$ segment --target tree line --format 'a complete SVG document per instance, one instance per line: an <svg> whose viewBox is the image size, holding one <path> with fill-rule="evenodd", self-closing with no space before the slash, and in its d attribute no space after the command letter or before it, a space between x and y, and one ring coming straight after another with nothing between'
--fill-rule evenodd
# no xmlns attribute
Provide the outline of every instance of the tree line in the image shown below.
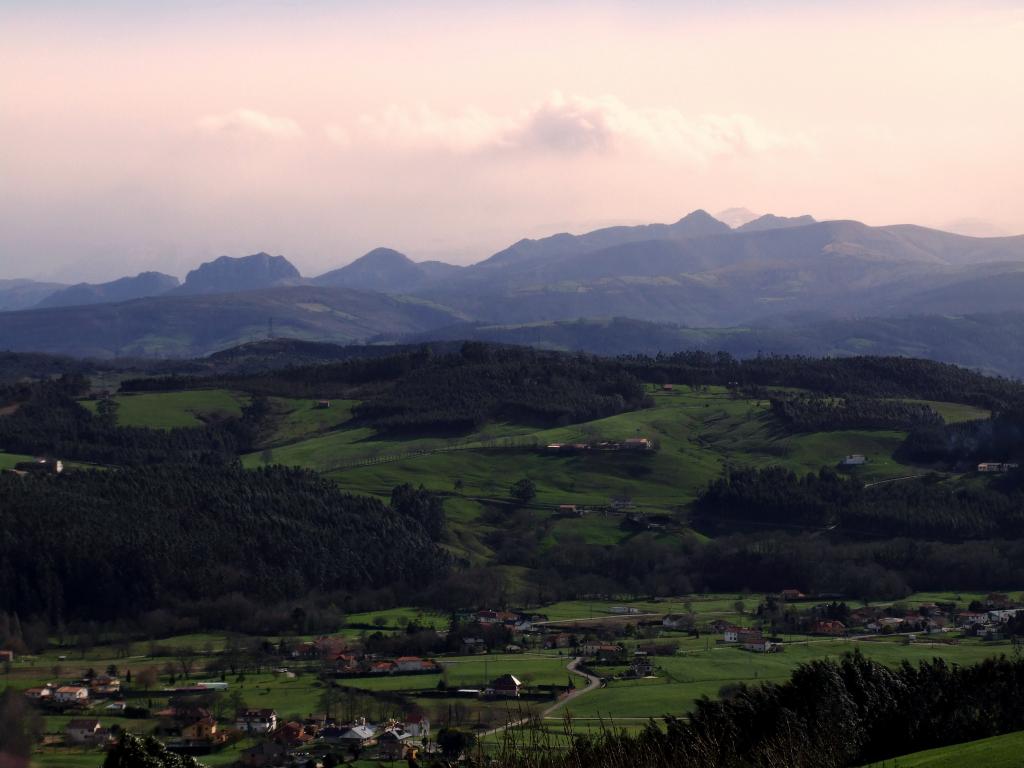
<svg viewBox="0 0 1024 768"><path fill-rule="evenodd" d="M709 484L693 504L692 522L698 530L717 534L764 529L812 530L830 528L835 537L881 539L898 536L953 541L1001 537L1024 538L1024 490L1017 484L1000 487L950 486L935 475L866 487L859 479L846 477L828 468L801 476L780 467L735 470Z"/></svg>
<svg viewBox="0 0 1024 768"><path fill-rule="evenodd" d="M780 396L775 395L770 398L771 412L793 432L814 432L859 429L874 429L908 430L924 427L943 427L943 418L928 405L904 401L860 396L828 397L813 395Z"/></svg>

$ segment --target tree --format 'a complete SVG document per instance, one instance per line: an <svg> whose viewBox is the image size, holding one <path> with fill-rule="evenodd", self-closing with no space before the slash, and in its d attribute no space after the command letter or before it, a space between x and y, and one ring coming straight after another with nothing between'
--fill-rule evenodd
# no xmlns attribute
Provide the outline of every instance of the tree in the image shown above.
<svg viewBox="0 0 1024 768"><path fill-rule="evenodd" d="M7 687L0 695L0 765L11 765L28 764L33 745L40 739L43 733L43 721L38 711L28 705L21 693ZM10 764L4 761L5 756L10 758Z"/></svg>
<svg viewBox="0 0 1024 768"><path fill-rule="evenodd" d="M444 728L438 732L436 740L438 745L441 749L443 755L450 760L455 760L467 750L471 748L475 742L475 738L473 735L461 730L452 728Z"/></svg>
<svg viewBox="0 0 1024 768"><path fill-rule="evenodd" d="M160 741L152 737L142 739L124 731L114 747L109 751L102 768L206 768L203 764L191 757L176 754L168 751Z"/></svg>
<svg viewBox="0 0 1024 768"><path fill-rule="evenodd" d="M158 669L154 666L147 666L138 672L135 678L138 684L144 690L148 690L158 683L159 676Z"/></svg>
<svg viewBox="0 0 1024 768"><path fill-rule="evenodd" d="M176 656L182 671L182 676L188 678L193 670L195 663L195 649L189 645L184 645L179 648Z"/></svg>
<svg viewBox="0 0 1024 768"><path fill-rule="evenodd" d="M522 478L511 485L509 493L512 499L520 505L525 505L530 503L536 496L536 486L534 482L528 478Z"/></svg>

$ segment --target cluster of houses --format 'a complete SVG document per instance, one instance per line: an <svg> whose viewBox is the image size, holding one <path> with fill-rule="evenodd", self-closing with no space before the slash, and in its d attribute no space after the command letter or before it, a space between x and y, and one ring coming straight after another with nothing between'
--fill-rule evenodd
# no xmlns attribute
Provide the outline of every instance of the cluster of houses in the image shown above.
<svg viewBox="0 0 1024 768"><path fill-rule="evenodd" d="M239 731L268 736L268 738L242 752L240 763L250 768L288 764L294 749L315 746L331 746L352 754L384 760L400 760L413 756L423 748L430 735L430 722L424 715L416 714L375 724L363 718L350 722L342 723L313 718L303 722L293 721L278 724L276 713L268 710L247 710L238 714L235 725Z"/></svg>
<svg viewBox="0 0 1024 768"><path fill-rule="evenodd" d="M348 653L341 653L334 657L334 673L336 677L353 677L426 674L437 673L441 671L441 666L437 661L414 656L403 656L392 659L384 659L371 656Z"/></svg>
<svg viewBox="0 0 1024 768"><path fill-rule="evenodd" d="M655 450L655 444L651 439L644 437L627 438L622 441L578 442L568 443L552 443L545 446L543 450L550 453L571 453L593 451L603 451L607 452L624 451L644 452Z"/></svg>
<svg viewBox="0 0 1024 768"><path fill-rule="evenodd" d="M87 679L63 685L52 683L27 689L24 694L29 700L47 708L63 710L88 707L93 699L109 698L119 696L121 692L121 682L119 678L104 674Z"/></svg>

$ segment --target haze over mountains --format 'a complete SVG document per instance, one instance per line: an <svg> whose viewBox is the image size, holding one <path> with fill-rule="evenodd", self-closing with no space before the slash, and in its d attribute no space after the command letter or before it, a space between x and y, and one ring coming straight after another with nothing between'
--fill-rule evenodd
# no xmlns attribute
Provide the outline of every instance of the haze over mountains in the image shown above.
<svg viewBox="0 0 1024 768"><path fill-rule="evenodd" d="M345 343L395 338L478 337L604 351L651 351L653 341L675 347L715 342L747 355L759 351L856 352L856 327L873 327L875 337L864 342L875 352L931 351L928 356L951 359L942 339L958 339L955 361L1009 372L1008 362L970 355L967 339L986 328L976 316L1001 313L996 326L1010 349L1024 324L1020 297L1024 288L1024 237L975 238L909 225L873 227L854 221L817 221L809 216L785 217L734 209L722 214L733 226L699 209L670 224L609 227L577 235L562 233L539 239L524 239L470 267L415 261L392 249L378 247L350 264L307 279L284 257L261 253L239 258L221 257L190 272L182 284L168 275L148 273L103 284L65 287L18 281L0 282L0 309L21 310L0 314L0 348L99 356L204 354L274 332L283 336ZM937 337L931 329L960 322L959 332ZM629 318L641 325L607 324L610 317ZM602 346L593 340L600 327L608 339ZM632 335L634 348L621 347Z"/></svg>

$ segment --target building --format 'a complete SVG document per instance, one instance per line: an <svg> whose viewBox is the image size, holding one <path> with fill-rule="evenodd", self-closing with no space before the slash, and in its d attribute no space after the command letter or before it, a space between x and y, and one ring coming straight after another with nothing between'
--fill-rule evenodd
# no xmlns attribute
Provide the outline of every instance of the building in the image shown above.
<svg viewBox="0 0 1024 768"><path fill-rule="evenodd" d="M492 681L486 689L484 695L490 697L515 698L519 697L523 686L522 682L512 674L505 674Z"/></svg>
<svg viewBox="0 0 1024 768"><path fill-rule="evenodd" d="M342 743L350 748L364 748L376 744L376 729L372 726L367 724L363 721L353 726L346 731L338 738L338 742Z"/></svg>
<svg viewBox="0 0 1024 768"><path fill-rule="evenodd" d="M742 628L734 626L728 626L723 631L723 639L725 643L738 643L739 639L740 633L744 631Z"/></svg>
<svg viewBox="0 0 1024 768"><path fill-rule="evenodd" d="M784 600L789 601L804 599L807 596L798 589L794 589L785 589L780 592L780 598Z"/></svg>
<svg viewBox="0 0 1024 768"><path fill-rule="evenodd" d="M651 440L647 438L642 437L640 438L631 438L627 439L622 443L622 447L627 450L644 451L648 451L653 449L653 444Z"/></svg>
<svg viewBox="0 0 1024 768"><path fill-rule="evenodd" d="M121 681L117 678L104 674L93 679L90 684L91 694L97 697L106 697L118 695L121 691Z"/></svg>
<svg viewBox="0 0 1024 768"><path fill-rule="evenodd" d="M984 462L977 465L977 471L981 473L1003 473L1018 469L1020 464L1014 463Z"/></svg>
<svg viewBox="0 0 1024 768"><path fill-rule="evenodd" d="M288 752L288 747L272 741L264 741L257 745L242 751L240 763L247 768L264 768L264 766L277 765L284 759Z"/></svg>
<svg viewBox="0 0 1024 768"><path fill-rule="evenodd" d="M99 743L100 733L107 733L102 727L99 720L92 718L83 718L81 719L73 719L68 722L64 730L64 735L66 743L79 745Z"/></svg>
<svg viewBox="0 0 1024 768"><path fill-rule="evenodd" d="M485 640L481 638L470 637L466 637L461 640L462 651L464 655L482 654L487 653L488 648Z"/></svg>
<svg viewBox="0 0 1024 768"><path fill-rule="evenodd" d="M610 613L618 615L636 615L640 613L639 609L633 606L616 605L611 607L608 609Z"/></svg>
<svg viewBox="0 0 1024 768"><path fill-rule="evenodd" d="M840 462L840 466L859 466L864 464L868 461L865 456L860 454L852 454L847 456Z"/></svg>
<svg viewBox="0 0 1024 768"><path fill-rule="evenodd" d="M815 623L812 630L812 634L834 636L842 636L846 634L846 627L842 622L835 620L822 620Z"/></svg>
<svg viewBox="0 0 1024 768"><path fill-rule="evenodd" d="M62 461L45 458L39 458L29 461L16 463L14 469L19 472L45 474L59 474L63 472L64 468Z"/></svg>
<svg viewBox="0 0 1024 768"><path fill-rule="evenodd" d="M53 687L45 686L41 687L30 688L24 691L24 695L31 701L42 701L49 700L53 695Z"/></svg>
<svg viewBox="0 0 1024 768"><path fill-rule="evenodd" d="M316 409L328 409L332 406L329 400L317 400L315 406Z"/></svg>
<svg viewBox="0 0 1024 768"><path fill-rule="evenodd" d="M664 617L661 624L667 629L689 630L693 628L695 624L695 617L691 614L669 614Z"/></svg>
<svg viewBox="0 0 1024 768"><path fill-rule="evenodd" d="M272 709L248 709L237 712L235 720L235 729L248 734L265 734L276 730L278 723L278 717L276 711Z"/></svg>
<svg viewBox="0 0 1024 768"><path fill-rule="evenodd" d="M380 759L387 760L400 760L405 758L410 747L409 743L413 738L411 733L405 730L402 725L396 724L384 730L378 738L379 752Z"/></svg>
<svg viewBox="0 0 1024 768"><path fill-rule="evenodd" d="M205 715L194 720L182 726L180 730L181 739L188 742L216 742L219 738L217 720L211 715Z"/></svg>
<svg viewBox="0 0 1024 768"><path fill-rule="evenodd" d="M0 662L13 662L15 659L15 655L13 650L0 650Z"/></svg>
<svg viewBox="0 0 1024 768"><path fill-rule="evenodd" d="M430 721L426 716L420 713L414 713L406 717L405 722L405 729L415 738L420 739L428 737L430 733Z"/></svg>
<svg viewBox="0 0 1024 768"><path fill-rule="evenodd" d="M53 701L64 704L74 704L87 702L89 697L89 692L87 688L79 686L62 686L57 688L53 695Z"/></svg>

